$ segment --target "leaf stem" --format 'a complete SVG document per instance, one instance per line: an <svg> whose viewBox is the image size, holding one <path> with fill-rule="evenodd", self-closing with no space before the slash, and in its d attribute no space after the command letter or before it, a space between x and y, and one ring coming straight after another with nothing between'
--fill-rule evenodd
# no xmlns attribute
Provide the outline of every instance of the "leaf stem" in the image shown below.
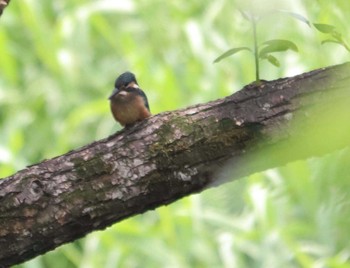
<svg viewBox="0 0 350 268"><path fill-rule="evenodd" d="M256 74L256 82L259 82L260 80L259 71L260 73L259 66L258 48L257 32L256 27L256 19L254 18L252 18L253 33L254 47L254 56L255 60Z"/></svg>

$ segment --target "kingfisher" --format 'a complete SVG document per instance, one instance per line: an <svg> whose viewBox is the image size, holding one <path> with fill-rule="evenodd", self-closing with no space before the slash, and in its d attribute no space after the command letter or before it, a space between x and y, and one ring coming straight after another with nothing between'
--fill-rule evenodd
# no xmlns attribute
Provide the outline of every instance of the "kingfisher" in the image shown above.
<svg viewBox="0 0 350 268"><path fill-rule="evenodd" d="M144 92L139 86L137 82L136 78L134 74L130 72L125 72L118 77L115 82L114 89L112 93L109 98L110 102L111 111L115 120L125 127L130 126L139 121L141 121L151 116L150 110L146 94Z"/></svg>

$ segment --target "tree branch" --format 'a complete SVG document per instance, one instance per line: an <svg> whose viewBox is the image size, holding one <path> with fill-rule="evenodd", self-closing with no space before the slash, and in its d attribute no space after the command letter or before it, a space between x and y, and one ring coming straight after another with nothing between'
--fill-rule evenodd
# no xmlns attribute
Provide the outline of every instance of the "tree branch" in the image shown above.
<svg viewBox="0 0 350 268"><path fill-rule="evenodd" d="M0 266L4 267L22 262L79 238L94 230L102 229L125 218L174 201L184 196L224 182L225 173L230 180L298 159L324 154L349 145L350 141L348 137L339 136L336 143L319 142L317 147L313 142L286 151L292 141L299 141L313 125L331 124L326 127L332 129L332 118L326 121L318 116L320 110L335 109L344 101L350 104L349 73L350 63L317 70L297 76L259 84L252 84L226 98L176 111L158 114L128 129L123 130L109 137L63 155L31 166L5 179L0 181ZM342 122L349 127L349 120ZM260 154L256 152L264 152L265 158Z"/></svg>

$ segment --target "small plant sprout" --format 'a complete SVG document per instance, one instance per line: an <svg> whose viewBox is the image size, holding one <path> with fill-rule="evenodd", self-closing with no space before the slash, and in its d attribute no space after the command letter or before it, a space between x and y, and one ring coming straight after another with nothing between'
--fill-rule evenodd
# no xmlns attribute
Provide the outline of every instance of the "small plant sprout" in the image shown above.
<svg viewBox="0 0 350 268"><path fill-rule="evenodd" d="M290 50L298 52L296 44L291 41L282 39L274 39L265 41L260 44L258 43L257 26L258 24L263 18L272 13L283 13L288 15L296 19L305 23L310 26L309 21L304 17L296 13L283 10L276 10L268 13L263 16L257 15L250 11L248 12L239 10L243 17L251 23L252 29L253 44L253 48L247 47L240 47L232 48L227 51L214 60L214 64L226 58L239 52L244 50L248 51L253 54L255 62L255 78L256 82L260 83L260 77L259 60L266 60L274 66L279 67L280 63L278 59L271 54L278 52Z"/></svg>
<svg viewBox="0 0 350 268"><path fill-rule="evenodd" d="M337 31L335 26L328 24L313 23L314 27L320 32L329 36L330 37L326 39L321 42L322 44L329 43L335 43L342 46L349 52L350 52L350 48L349 46L344 39L341 33Z"/></svg>

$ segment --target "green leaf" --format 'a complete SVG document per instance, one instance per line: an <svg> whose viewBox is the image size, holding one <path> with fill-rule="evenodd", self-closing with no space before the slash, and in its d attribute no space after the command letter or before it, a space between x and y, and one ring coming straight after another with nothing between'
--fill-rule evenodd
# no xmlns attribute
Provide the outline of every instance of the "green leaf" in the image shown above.
<svg viewBox="0 0 350 268"><path fill-rule="evenodd" d="M255 21L256 23L260 18L261 17L252 10L253 9L247 10L246 10L238 9L241 14L243 17L245 19L251 22Z"/></svg>
<svg viewBox="0 0 350 268"><path fill-rule="evenodd" d="M285 51L289 50L289 49L294 51L297 52L298 50L297 46L292 42L288 40L276 39L272 40L270 40L263 43L264 46L265 44L265 47L261 49L259 53L259 57L263 59L268 57L267 56L267 55L274 52L278 52Z"/></svg>
<svg viewBox="0 0 350 268"><path fill-rule="evenodd" d="M266 56L266 58L268 61L269 62L273 65L277 67L280 67L280 63L277 58L269 54L269 55Z"/></svg>
<svg viewBox="0 0 350 268"><path fill-rule="evenodd" d="M350 48L349 47L345 42L336 40L334 39L326 39L321 42L322 45L326 43L333 43L343 46L346 50L350 52Z"/></svg>
<svg viewBox="0 0 350 268"><path fill-rule="evenodd" d="M242 16L244 18L249 21L252 21L253 19L253 17L251 13L244 11L240 9L238 9Z"/></svg>
<svg viewBox="0 0 350 268"><path fill-rule="evenodd" d="M343 43L343 39L342 34L334 30L331 34L333 38L334 38L338 41Z"/></svg>
<svg viewBox="0 0 350 268"><path fill-rule="evenodd" d="M332 39L324 39L326 40L322 40L321 43L322 44L328 43L332 43L341 44L342 46L342 43L336 40Z"/></svg>
<svg viewBox="0 0 350 268"><path fill-rule="evenodd" d="M328 24L323 24L315 23L313 24L317 30L323 33L329 34L330 33L334 32L335 30L335 26Z"/></svg>
<svg viewBox="0 0 350 268"><path fill-rule="evenodd" d="M279 12L284 13L300 21L305 23L306 24L311 27L311 24L307 18L297 13L288 11L289 10L276 10Z"/></svg>
<svg viewBox="0 0 350 268"><path fill-rule="evenodd" d="M227 51L214 60L214 63L221 61L221 60L230 56L234 54L243 50L246 50L252 52L252 51L250 48L246 47L239 47L237 48L233 48Z"/></svg>

